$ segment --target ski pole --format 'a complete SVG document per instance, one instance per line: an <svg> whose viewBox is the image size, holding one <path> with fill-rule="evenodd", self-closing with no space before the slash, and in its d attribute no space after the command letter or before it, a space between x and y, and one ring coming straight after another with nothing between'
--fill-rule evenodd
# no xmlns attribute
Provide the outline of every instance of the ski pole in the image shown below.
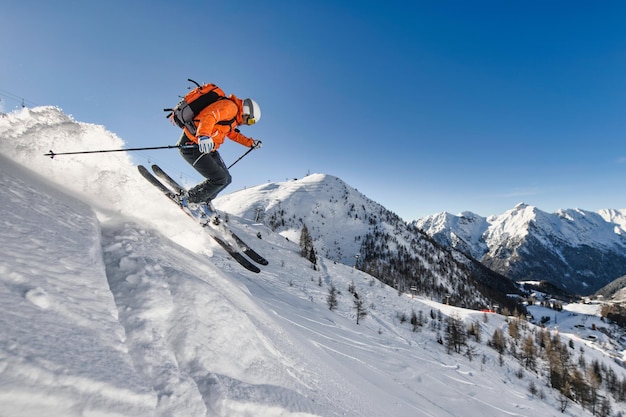
<svg viewBox="0 0 626 417"><path fill-rule="evenodd" d="M242 159L252 151L255 149L256 149L256 147L252 147L242 155L229 166L228 167L227 169L229 169Z"/></svg>
<svg viewBox="0 0 626 417"><path fill-rule="evenodd" d="M169 145L167 146L152 147L134 148L115 149L107 150L80 151L72 152L68 152L56 153L51 150L43 156L50 156L51 159L58 155L86 154L95 153L121 152L133 151L148 150L166 149L179 148L185 149L188 145Z"/></svg>

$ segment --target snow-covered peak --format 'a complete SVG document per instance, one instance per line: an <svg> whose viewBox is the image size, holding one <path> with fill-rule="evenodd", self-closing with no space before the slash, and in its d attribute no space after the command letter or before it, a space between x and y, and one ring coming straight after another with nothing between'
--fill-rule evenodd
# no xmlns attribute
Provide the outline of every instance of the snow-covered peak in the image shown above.
<svg viewBox="0 0 626 417"><path fill-rule="evenodd" d="M387 213L384 208L338 178L331 175L321 174L313 174L302 178L289 181L265 184L228 194L216 199L216 205L228 212L243 217L262 220L291 241L298 242L303 225L306 225L316 243L316 247L322 256L352 265L361 243L353 237L365 235L374 218L380 219L382 213Z"/></svg>
<svg viewBox="0 0 626 417"><path fill-rule="evenodd" d="M614 229L616 234L626 235L626 209L603 209L598 212L602 218L606 221L614 224L615 225Z"/></svg>
<svg viewBox="0 0 626 417"><path fill-rule="evenodd" d="M480 259L482 255L487 249L483 241L482 236L489 226L486 219L470 211L466 211L456 215L445 212L423 218L413 222L415 226L423 230L432 237L439 243L445 246L451 246L462 252L467 254L476 259Z"/></svg>
<svg viewBox="0 0 626 417"><path fill-rule="evenodd" d="M501 215L490 216L488 220L489 226L488 230L484 233L484 239L491 245L497 246L503 244L508 240L522 240L528 234L530 224L536 221L539 216L544 214L535 207L523 203L519 203L512 209L508 210Z"/></svg>
<svg viewBox="0 0 626 417"><path fill-rule="evenodd" d="M554 216L555 233L558 237L567 241L571 244L577 246L586 245L600 247L626 247L626 243L624 239L623 230L620 225L614 222L620 220L615 217L612 219L604 216L600 213L593 212L580 209L563 209L556 212ZM616 209L613 213L619 213Z"/></svg>
<svg viewBox="0 0 626 417"><path fill-rule="evenodd" d="M514 210L523 210L530 206L522 201L514 206Z"/></svg>

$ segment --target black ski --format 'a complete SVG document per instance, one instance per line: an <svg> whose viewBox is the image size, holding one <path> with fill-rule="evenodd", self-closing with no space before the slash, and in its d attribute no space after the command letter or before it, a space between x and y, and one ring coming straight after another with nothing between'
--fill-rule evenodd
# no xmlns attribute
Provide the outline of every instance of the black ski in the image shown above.
<svg viewBox="0 0 626 417"><path fill-rule="evenodd" d="M237 235L229 229L227 229L231 236L235 241L241 250L249 257L254 261L264 266L269 264L268 260L259 254L251 248Z"/></svg>
<svg viewBox="0 0 626 417"><path fill-rule="evenodd" d="M162 183L150 172L143 166L139 164L138 169L142 176L162 192L169 198L174 201L174 193L167 187Z"/></svg>
<svg viewBox="0 0 626 417"><path fill-rule="evenodd" d="M166 181L169 186L177 193L181 193L186 190L180 185L157 165L153 163L152 169L156 176Z"/></svg>
<svg viewBox="0 0 626 417"><path fill-rule="evenodd" d="M189 213L187 211L183 210L187 215L200 223L214 240L234 259L241 265L248 270L252 272L259 273L260 269L246 258L238 249L218 235L217 231L210 226L209 226L208 222L203 222L194 217ZM169 198L174 203L178 204L175 198L175 193L162 183L150 172L143 166L139 164L138 169L142 176Z"/></svg>
<svg viewBox="0 0 626 417"><path fill-rule="evenodd" d="M225 241L220 237L213 234L214 233L208 232L211 236L227 253L241 265L248 270L255 273L259 273L260 269L255 265L251 262L229 243Z"/></svg>
<svg viewBox="0 0 626 417"><path fill-rule="evenodd" d="M230 235L244 254L254 261L262 265L267 265L269 264L268 260L255 251L227 226L222 223L224 231ZM180 193L186 190L180 185L156 164L152 164L152 169L157 176L165 181L176 193Z"/></svg>

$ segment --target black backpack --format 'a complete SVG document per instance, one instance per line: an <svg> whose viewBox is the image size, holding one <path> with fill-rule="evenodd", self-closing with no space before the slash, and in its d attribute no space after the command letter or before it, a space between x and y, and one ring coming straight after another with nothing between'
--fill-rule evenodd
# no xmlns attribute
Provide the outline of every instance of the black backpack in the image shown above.
<svg viewBox="0 0 626 417"><path fill-rule="evenodd" d="M222 89L214 84L207 84L201 85L190 79L187 80L198 86L185 95L183 99L173 108L169 109L164 109L164 111L169 112L166 117L181 128L187 127L190 133L194 135L196 134L195 116L211 104L219 100L228 99ZM225 121L219 121L218 124L225 125L231 125L235 119Z"/></svg>

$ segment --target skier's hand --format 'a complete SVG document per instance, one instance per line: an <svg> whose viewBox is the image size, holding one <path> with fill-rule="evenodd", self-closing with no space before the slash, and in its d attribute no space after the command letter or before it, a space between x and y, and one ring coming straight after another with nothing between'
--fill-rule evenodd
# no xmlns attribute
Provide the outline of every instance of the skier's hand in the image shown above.
<svg viewBox="0 0 626 417"><path fill-rule="evenodd" d="M198 146L201 153L209 153L213 150L214 146L214 144L213 139L209 136L202 136L198 138Z"/></svg>
<svg viewBox="0 0 626 417"><path fill-rule="evenodd" d="M251 148L256 149L258 149L262 147L262 142L259 140L253 140L253 144L252 144Z"/></svg>

